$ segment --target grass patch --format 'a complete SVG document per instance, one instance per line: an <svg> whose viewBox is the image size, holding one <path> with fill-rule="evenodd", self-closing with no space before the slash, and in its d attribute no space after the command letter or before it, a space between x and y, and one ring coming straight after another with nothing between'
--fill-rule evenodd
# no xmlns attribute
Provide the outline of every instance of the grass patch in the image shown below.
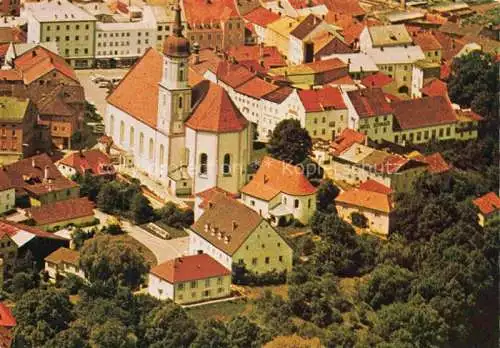
<svg viewBox="0 0 500 348"><path fill-rule="evenodd" d="M239 315L245 315L253 311L253 305L251 302L244 299L239 299L239 300L215 303L189 308L185 308L187 313L195 322L200 323L205 321L209 319L215 319L223 321L228 321L232 318Z"/></svg>

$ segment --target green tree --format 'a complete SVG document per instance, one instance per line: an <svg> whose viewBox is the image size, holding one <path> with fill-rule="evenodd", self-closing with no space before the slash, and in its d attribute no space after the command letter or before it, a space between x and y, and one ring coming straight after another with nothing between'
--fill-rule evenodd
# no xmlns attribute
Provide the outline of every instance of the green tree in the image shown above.
<svg viewBox="0 0 500 348"><path fill-rule="evenodd" d="M85 175L77 174L71 179L76 182L80 185L80 197L87 197L91 200L95 202L100 191L104 183L103 179L97 176L92 175L88 173L83 174Z"/></svg>
<svg viewBox="0 0 500 348"><path fill-rule="evenodd" d="M346 348L351 348L355 346L356 342L356 336L352 330L344 326L337 325L333 325L327 330L326 340L326 344L325 344L327 348L335 348L339 347Z"/></svg>
<svg viewBox="0 0 500 348"><path fill-rule="evenodd" d="M194 215L193 210L189 209L182 209L178 207L175 203L171 202L167 202L157 213L162 222L163 222L169 226L176 228L181 228L188 227L192 225L194 221Z"/></svg>
<svg viewBox="0 0 500 348"><path fill-rule="evenodd" d="M199 328L197 337L191 346L193 348L217 348L232 347L228 339L228 334L227 329L224 323L220 321L212 319L210 319L202 323L204 324Z"/></svg>
<svg viewBox="0 0 500 348"><path fill-rule="evenodd" d="M59 332L68 328L68 324L73 320L72 307L66 295L53 289L45 290L34 289L27 292L18 300L14 309L13 313L17 321L17 325L14 332L14 347L41 347L51 339Z"/></svg>
<svg viewBox="0 0 500 348"><path fill-rule="evenodd" d="M150 314L145 317L145 333L144 342L151 348L177 348L188 347L194 340L196 336L196 328L194 322L186 314L182 308L171 301L166 301L163 305L152 310Z"/></svg>
<svg viewBox="0 0 500 348"><path fill-rule="evenodd" d="M241 316L237 316L230 320L227 324L228 336L228 340L232 347L239 348L253 348L260 347L262 343L261 340L261 330L259 326L252 322L246 317Z"/></svg>
<svg viewBox="0 0 500 348"><path fill-rule="evenodd" d="M135 223L142 224L152 220L154 217L154 211L149 201L142 193L138 193L133 197L130 208L132 217Z"/></svg>
<svg viewBox="0 0 500 348"><path fill-rule="evenodd" d="M90 335L90 342L93 347L106 348L131 348L135 347L137 343L137 339L123 324L118 321L114 320L108 320L103 325L94 327Z"/></svg>
<svg viewBox="0 0 500 348"><path fill-rule="evenodd" d="M134 288L138 286L143 280L143 276L148 272L149 267L139 249L121 240L112 239L110 236L102 235L86 241L81 251L80 261L80 265L91 282L115 280L119 283Z"/></svg>
<svg viewBox="0 0 500 348"><path fill-rule="evenodd" d="M340 191L338 187L334 185L333 181L330 179L325 179L321 184L318 189L316 197L317 197L317 210L323 212L330 213L335 210L335 199L338 195Z"/></svg>
<svg viewBox="0 0 500 348"><path fill-rule="evenodd" d="M362 287L360 292L363 300L371 305L374 309L378 309L383 305L391 304L396 301L406 301L410 293L412 280L416 277L414 274L408 270L401 267L390 264L383 264L376 267L371 274L369 280Z"/></svg>
<svg viewBox="0 0 500 348"><path fill-rule="evenodd" d="M102 186L97 196L97 207L101 210L106 213L113 213L119 204L120 195L117 186L112 183L107 183Z"/></svg>
<svg viewBox="0 0 500 348"><path fill-rule="evenodd" d="M312 148L312 142L311 138L306 130L300 126L299 120L287 119L278 123L274 129L268 145L268 150L271 156L277 159L296 165L301 163L311 154Z"/></svg>
<svg viewBox="0 0 500 348"><path fill-rule="evenodd" d="M85 337L83 337L79 331L75 329L70 327L70 328L60 332L43 347L46 348L91 348Z"/></svg>
<svg viewBox="0 0 500 348"><path fill-rule="evenodd" d="M407 303L394 303L384 307L378 312L373 331L389 343L405 346L408 341L414 346L421 347L442 347L446 345L448 341L448 326L438 312L429 305L420 300L414 300L413 302Z"/></svg>

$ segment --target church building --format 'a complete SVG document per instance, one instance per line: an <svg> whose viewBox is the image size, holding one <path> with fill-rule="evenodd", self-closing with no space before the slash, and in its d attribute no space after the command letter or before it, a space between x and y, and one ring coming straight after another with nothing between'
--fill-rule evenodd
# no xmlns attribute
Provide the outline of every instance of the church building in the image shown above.
<svg viewBox="0 0 500 348"><path fill-rule="evenodd" d="M188 64L190 57L190 48L188 40L183 37L179 5L175 5L176 17L172 35L166 39L162 54L151 48L144 55L130 70L107 100L108 104L105 120L106 133L112 137L115 144L128 153L135 168L147 174L151 178L167 186L171 194L193 194L217 186L234 194L246 183L247 172L252 146L252 128L222 88L208 81L202 81L191 87L189 83Z"/></svg>

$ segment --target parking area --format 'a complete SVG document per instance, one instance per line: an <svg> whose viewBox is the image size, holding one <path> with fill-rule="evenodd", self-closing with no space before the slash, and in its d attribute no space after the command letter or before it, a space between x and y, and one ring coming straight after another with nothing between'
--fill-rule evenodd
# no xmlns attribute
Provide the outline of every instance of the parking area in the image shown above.
<svg viewBox="0 0 500 348"><path fill-rule="evenodd" d="M100 115L104 117L106 109L106 99L108 91L108 88L106 88L107 82L118 82L127 73L128 69L93 69L91 70L77 70L75 71L78 78L85 91L86 99L90 102L95 105Z"/></svg>

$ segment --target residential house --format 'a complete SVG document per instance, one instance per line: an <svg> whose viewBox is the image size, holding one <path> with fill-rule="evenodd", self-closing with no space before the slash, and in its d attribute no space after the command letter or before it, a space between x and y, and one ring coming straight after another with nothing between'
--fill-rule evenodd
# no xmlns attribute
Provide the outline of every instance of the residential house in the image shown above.
<svg viewBox="0 0 500 348"><path fill-rule="evenodd" d="M245 21L253 26L255 33L257 37L257 43L261 43L265 42L266 34L266 30L268 25L280 19L280 15L268 9L259 6L253 10L245 14L243 17Z"/></svg>
<svg viewBox="0 0 500 348"><path fill-rule="evenodd" d="M464 140L477 139L478 135L479 123L480 122L484 121L484 118L476 113L470 109L461 109L456 106L455 111L457 118L457 123L455 129L456 139L460 140Z"/></svg>
<svg viewBox="0 0 500 348"><path fill-rule="evenodd" d="M168 36L173 35L173 29L175 21L175 12L172 5L148 5L143 7L143 14L144 18L152 18L156 25L156 29L154 33L156 36L155 43L156 41L156 49L161 52L164 42ZM185 18L184 13L181 12L181 22L184 27L186 27L186 22Z"/></svg>
<svg viewBox="0 0 500 348"><path fill-rule="evenodd" d="M292 268L293 251L286 241L271 225L268 221L253 210L241 203L223 194L216 194L210 199L204 212L198 220L189 228L189 254L207 254L216 260L226 268L231 270L233 264L244 265L250 271L259 274L273 271L282 272L290 272Z"/></svg>
<svg viewBox="0 0 500 348"><path fill-rule="evenodd" d="M70 62L72 67L82 68L91 67L93 63L95 44L96 18L74 4L65 0L57 1L30 2L25 4L24 11L28 26L27 43L57 42L62 56Z"/></svg>
<svg viewBox="0 0 500 348"><path fill-rule="evenodd" d="M342 94L338 88L326 87L325 88L313 90L302 90L298 92L305 113L305 117L298 117L304 122L301 122L312 138L318 138L326 140L332 140L345 129L347 128L348 118L348 110L343 98Z"/></svg>
<svg viewBox="0 0 500 348"><path fill-rule="evenodd" d="M425 56L425 60L439 64L441 63L442 57L442 47L440 43L431 32L425 31L417 31L412 33L413 42L421 48Z"/></svg>
<svg viewBox="0 0 500 348"><path fill-rule="evenodd" d="M320 18L312 14L310 14L302 20L299 23L290 33L289 40L289 45L287 51L282 53L287 56L288 60L291 64L299 64L314 62L314 52L315 54L313 37L319 34L329 32L330 26Z"/></svg>
<svg viewBox="0 0 500 348"><path fill-rule="evenodd" d="M1 134L0 141L0 163L4 164L8 164L29 156L33 155L36 149L36 143L38 139L37 128L37 122L38 112L35 106L29 99L5 96L0 96L0 119L1 125L0 130Z"/></svg>
<svg viewBox="0 0 500 348"><path fill-rule="evenodd" d="M150 271L148 281L148 294L161 300L170 299L179 304L186 304L213 300L230 296L231 292L231 270L227 268L207 254L201 254L179 257L165 262L154 267Z"/></svg>
<svg viewBox="0 0 500 348"><path fill-rule="evenodd" d="M372 179L383 185L387 186L395 192L404 192L410 190L417 177L426 171L427 164L426 163L384 151L375 149L359 142L354 139L343 146L333 150L331 155L331 159L333 170L333 179L336 181L343 181L350 185L357 185L365 181Z"/></svg>
<svg viewBox="0 0 500 348"><path fill-rule="evenodd" d="M184 0L182 4L187 23L186 32L186 36L192 43L197 42L201 48L205 48L210 47L225 50L233 46L240 46L244 44L245 40L244 32L245 30L245 24L238 12L235 1L229 0L218 0L214 1L196 0Z"/></svg>
<svg viewBox="0 0 500 348"><path fill-rule="evenodd" d="M28 251L31 255L38 269L43 267L42 263L45 257L62 246L69 247L69 240L51 233L46 232L38 228L4 220L0 220L0 258L3 259L5 272L11 272L17 260L25 256Z"/></svg>
<svg viewBox="0 0 500 348"><path fill-rule="evenodd" d="M267 46L274 46L289 60L290 38L291 33L301 22L295 18L288 17L283 15L282 17L268 24L266 29L265 36L265 41L264 41Z"/></svg>
<svg viewBox="0 0 500 348"><path fill-rule="evenodd" d="M10 179L2 169L0 169L0 214L3 214L12 210L15 208L15 189Z"/></svg>
<svg viewBox="0 0 500 348"><path fill-rule="evenodd" d="M79 197L79 185L68 179L60 172L47 154L41 154L21 160L5 166L3 172L8 176L16 190L16 194L17 198L27 197L31 206L37 206L68 199Z"/></svg>
<svg viewBox="0 0 500 348"><path fill-rule="evenodd" d="M39 113L38 124L48 128L52 140L57 147L66 149L71 146L71 137L80 127L83 122L85 103L84 91L73 69L64 59L45 47L38 45L26 51L20 55L16 54L12 61L12 71L16 71L22 76L25 88L14 94L16 96L29 97L37 107Z"/></svg>
<svg viewBox="0 0 500 348"><path fill-rule="evenodd" d="M396 101L391 104L394 116L393 141L398 144L404 144L408 143L415 144L421 144L433 140L437 141L455 139L459 139L456 134L457 116L448 98L443 96L430 97L400 101ZM386 139L390 141L393 139Z"/></svg>
<svg viewBox="0 0 500 348"><path fill-rule="evenodd" d="M384 93L386 93L386 97L388 96L390 88L388 88L393 82L394 80L386 74L381 72L377 72L375 73L367 76L361 79L361 84L367 88L381 88Z"/></svg>
<svg viewBox="0 0 500 348"><path fill-rule="evenodd" d="M335 198L335 204L339 217L355 225L357 220L353 217L353 213L363 215L366 219L366 226L355 226L379 235L388 236L390 228L391 213L393 209L393 203L391 197L391 189L375 181L371 180L364 183L358 188L354 188L343 191Z"/></svg>
<svg viewBox="0 0 500 348"><path fill-rule="evenodd" d="M80 198L68 199L47 204L37 207L26 209L26 217L30 220L39 228L46 230L57 230L65 227L69 225L74 225L76 226L89 224L94 221L94 203L86 197L82 197Z"/></svg>
<svg viewBox="0 0 500 348"><path fill-rule="evenodd" d="M478 208L479 212L478 211L479 225L484 226L495 217L499 216L500 208L500 199L497 193L493 192L490 192L486 194L474 200L473 199L473 204Z"/></svg>
<svg viewBox="0 0 500 348"><path fill-rule="evenodd" d="M427 171L431 174L440 174L448 172L454 167L447 163L441 154L441 153L437 152L430 155L425 156L417 152L415 155L409 154L408 157L411 158L422 161L428 164Z"/></svg>
<svg viewBox="0 0 500 348"><path fill-rule="evenodd" d="M292 218L297 220L306 225L316 210L316 193L317 189L311 184L304 174L302 168L266 156L262 160L259 168L253 178L248 184L241 188L241 201L265 218L270 220L273 225L279 225L291 220Z"/></svg>
<svg viewBox="0 0 500 348"><path fill-rule="evenodd" d="M386 96L381 88L368 88L345 92L344 94L350 120L349 121L350 128L361 131L371 139L375 141L380 141L383 139L391 141L393 124L394 124L393 110L391 104L386 100Z"/></svg>
<svg viewBox="0 0 500 348"><path fill-rule="evenodd" d="M11 0L7 1L2 1L0 4L0 14L2 17L13 16L19 16L20 14L21 2L20 0Z"/></svg>
<svg viewBox="0 0 500 348"><path fill-rule="evenodd" d="M371 57L367 54L363 52L354 53L334 54L328 56L322 57L323 60L337 58L341 60L348 65L349 73L353 79L360 80L365 77L377 73L379 69Z"/></svg>
<svg viewBox="0 0 500 348"><path fill-rule="evenodd" d="M231 197L235 199L237 198L237 195L231 193L217 187L213 187L204 191L197 193L195 197L194 206L193 211L194 209L194 221L197 221L199 217L203 214L208 207L210 201L212 201L219 195L226 195L227 197Z"/></svg>
<svg viewBox="0 0 500 348"><path fill-rule="evenodd" d="M4 347L6 348L11 347L13 341L14 335L13 331L16 325L17 325L16 320L12 313L11 309L2 302L0 305L0 347Z"/></svg>
<svg viewBox="0 0 500 348"><path fill-rule="evenodd" d="M248 70L252 69L259 72L265 72L270 69L279 67L283 67L287 65L286 61L277 49L276 47L270 46L266 46L262 45L232 47L227 52L229 60L234 60L241 65L245 66Z"/></svg>
<svg viewBox="0 0 500 348"><path fill-rule="evenodd" d="M73 275L81 278L86 280L85 274L81 268L79 263L80 255L78 251L74 250L64 247L60 247L45 258L45 264L44 269L47 273L50 281L57 282L61 278L67 277L69 275Z"/></svg>
<svg viewBox="0 0 500 348"><path fill-rule="evenodd" d="M329 84L341 78L349 75L348 65L336 57L332 59L317 61L310 63L279 68L269 70L269 76L282 77L297 88L308 89L314 86Z"/></svg>
<svg viewBox="0 0 500 348"><path fill-rule="evenodd" d="M105 153L97 149L91 149L91 150L72 152L57 162L57 167L64 176L70 178L78 174L82 176L88 174L92 176L103 177L109 179L113 179L117 173L110 157Z"/></svg>

